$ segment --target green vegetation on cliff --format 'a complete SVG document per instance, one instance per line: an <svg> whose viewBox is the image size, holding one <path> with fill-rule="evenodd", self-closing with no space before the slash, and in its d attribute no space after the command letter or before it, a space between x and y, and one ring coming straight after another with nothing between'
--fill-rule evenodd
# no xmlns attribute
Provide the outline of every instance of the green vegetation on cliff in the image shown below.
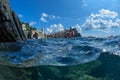
<svg viewBox="0 0 120 80"><path fill-rule="evenodd" d="M22 28L23 26L24 24L24 27L27 28L25 29L29 31L32 30L38 30L34 27L32 27L28 24L30 23L21 22Z"/></svg>

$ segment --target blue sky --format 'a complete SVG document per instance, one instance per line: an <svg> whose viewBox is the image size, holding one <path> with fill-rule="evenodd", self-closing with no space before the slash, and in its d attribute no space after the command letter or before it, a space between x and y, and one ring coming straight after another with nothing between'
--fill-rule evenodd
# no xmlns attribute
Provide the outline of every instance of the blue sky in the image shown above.
<svg viewBox="0 0 120 80"><path fill-rule="evenodd" d="M39 30L43 27L44 27L46 32L49 33L60 31L65 29L69 29L70 26L75 27L81 32L83 36L87 36L91 35L99 37L103 37L111 35L118 35L120 32L120 0L10 0L10 4L12 8L17 14L19 17L21 21L30 23L31 26L35 27Z"/></svg>

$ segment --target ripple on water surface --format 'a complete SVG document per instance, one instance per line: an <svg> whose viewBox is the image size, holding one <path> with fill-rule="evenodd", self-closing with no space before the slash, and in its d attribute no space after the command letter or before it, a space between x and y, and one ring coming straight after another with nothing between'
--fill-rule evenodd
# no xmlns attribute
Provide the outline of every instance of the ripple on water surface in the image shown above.
<svg viewBox="0 0 120 80"><path fill-rule="evenodd" d="M72 39L51 39L29 40L24 42L6 43L1 43L0 46L0 65L4 65L20 67L27 67L36 66L45 65L62 66L69 66L81 64L92 61L97 59L102 52L108 52L111 54L119 55L120 49L120 41L119 43L120 38L107 39L99 38L76 38Z"/></svg>

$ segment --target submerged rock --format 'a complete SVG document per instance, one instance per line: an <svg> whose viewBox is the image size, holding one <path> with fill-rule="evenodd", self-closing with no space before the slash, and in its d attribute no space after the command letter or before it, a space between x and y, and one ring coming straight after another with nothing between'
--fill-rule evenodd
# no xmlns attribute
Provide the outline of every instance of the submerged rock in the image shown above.
<svg viewBox="0 0 120 80"><path fill-rule="evenodd" d="M15 12L12 11L9 5L9 4L8 0L0 0L0 42L13 42L17 41L26 40L26 38L21 26L20 21L16 15Z"/></svg>

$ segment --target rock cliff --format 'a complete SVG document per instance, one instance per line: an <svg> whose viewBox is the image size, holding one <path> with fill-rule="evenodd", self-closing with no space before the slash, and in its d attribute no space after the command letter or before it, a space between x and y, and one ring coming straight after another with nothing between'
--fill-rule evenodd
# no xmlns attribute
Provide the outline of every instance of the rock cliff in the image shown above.
<svg viewBox="0 0 120 80"><path fill-rule="evenodd" d="M13 42L17 41L26 40L25 34L24 33L22 29L20 21L16 15L15 12L12 11L10 7L9 2L8 0L0 0L0 42Z"/></svg>

